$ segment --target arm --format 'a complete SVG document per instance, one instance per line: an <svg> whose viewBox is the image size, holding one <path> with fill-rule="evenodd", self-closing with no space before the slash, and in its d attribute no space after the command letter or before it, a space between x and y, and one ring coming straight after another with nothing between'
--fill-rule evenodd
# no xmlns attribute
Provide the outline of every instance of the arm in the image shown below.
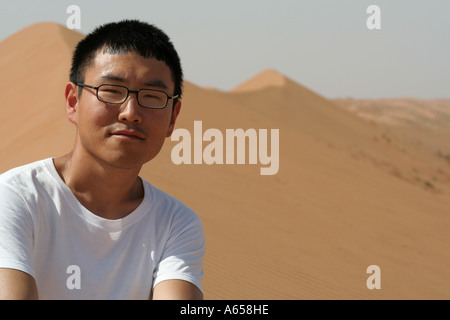
<svg viewBox="0 0 450 320"><path fill-rule="evenodd" d="M151 299L156 300L203 300L203 295L201 291L193 284L187 281L181 280L167 280L161 282L156 285L152 293Z"/></svg>
<svg viewBox="0 0 450 320"><path fill-rule="evenodd" d="M18 270L6 268L0 268L0 300L38 300L38 292L35 280L32 276L24 272Z"/></svg>
<svg viewBox="0 0 450 320"><path fill-rule="evenodd" d="M201 222L194 212L189 210L179 215L173 220L168 239L160 242L164 248L153 273L153 289L150 298L157 300L203 300L202 288L203 266L203 259L205 251L205 239Z"/></svg>

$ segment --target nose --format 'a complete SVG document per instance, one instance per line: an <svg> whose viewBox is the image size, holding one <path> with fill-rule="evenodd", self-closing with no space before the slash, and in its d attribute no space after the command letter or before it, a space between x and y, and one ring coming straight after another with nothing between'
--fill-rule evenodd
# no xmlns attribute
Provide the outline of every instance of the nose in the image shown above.
<svg viewBox="0 0 450 320"><path fill-rule="evenodd" d="M121 107L119 117L119 121L124 122L129 122L137 124L142 122L142 119L141 108L137 100L137 94L133 93L130 92L129 96L128 96L127 100L124 101Z"/></svg>

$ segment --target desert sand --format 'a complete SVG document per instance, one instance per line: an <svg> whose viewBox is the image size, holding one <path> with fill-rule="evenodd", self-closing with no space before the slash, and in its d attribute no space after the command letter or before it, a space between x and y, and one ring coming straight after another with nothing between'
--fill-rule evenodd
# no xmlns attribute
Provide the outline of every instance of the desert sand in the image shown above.
<svg viewBox="0 0 450 320"><path fill-rule="evenodd" d="M279 129L280 139L279 172L275 175L260 175L260 165L244 164L172 164L171 151L177 143L168 138L159 156L144 167L140 175L159 188L175 196L195 210L203 221L207 244L204 285L206 299L450 299L450 100L429 101L410 98L391 100L360 101L349 98L331 100L269 68L228 92L200 87L185 79L182 110L176 128L184 128L192 132L194 120L202 120L203 129ZM0 42L0 87L2 91L0 139L0 173L19 165L69 152L74 144L75 128L65 117L64 87L68 80L72 49L84 35L53 23L40 23L28 27ZM366 268L372 264L380 267L381 289L368 290Z"/></svg>

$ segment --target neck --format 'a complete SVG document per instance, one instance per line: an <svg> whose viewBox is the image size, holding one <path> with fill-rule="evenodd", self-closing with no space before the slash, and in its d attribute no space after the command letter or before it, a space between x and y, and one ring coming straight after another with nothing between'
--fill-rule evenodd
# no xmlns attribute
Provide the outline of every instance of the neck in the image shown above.
<svg viewBox="0 0 450 320"><path fill-rule="evenodd" d="M138 176L140 168L124 169L112 167L92 158L81 157L74 151L66 155L53 159L56 169L63 180L71 190L80 203L90 211L95 214L106 219L119 219L126 216L139 206L144 196L144 192L142 182Z"/></svg>

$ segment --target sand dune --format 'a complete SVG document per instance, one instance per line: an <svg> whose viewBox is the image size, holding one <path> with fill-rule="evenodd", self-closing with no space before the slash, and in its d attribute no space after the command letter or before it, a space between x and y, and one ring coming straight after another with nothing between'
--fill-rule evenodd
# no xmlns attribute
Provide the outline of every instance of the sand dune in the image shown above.
<svg viewBox="0 0 450 320"><path fill-rule="evenodd" d="M193 134L194 121L202 120L203 129L216 128L223 132L227 129L280 129L280 166L277 175L260 176L260 164L174 165L171 160L171 151L178 142L168 139L160 155L142 169L142 176L158 187L174 195L197 211L203 221L207 240L204 287L207 299L450 299L449 243L450 239L450 165L447 160L416 146L402 134L327 99L273 70L266 70L229 92L206 89L185 81L185 94L177 128L186 128ZM4 98L0 107L4 116L0 132L5 138L0 143L0 171L31 161L64 153L71 149L75 131L65 118L63 88L68 79L71 50L82 35L51 23L42 23L25 29L0 43L0 80ZM366 286L368 265L378 265L381 269L381 290L369 290ZM445 139L446 130L435 135L432 139ZM433 118L427 118L427 126L435 126ZM386 113L385 119L398 120Z"/></svg>
<svg viewBox="0 0 450 320"><path fill-rule="evenodd" d="M427 152L435 153L439 151L445 152L450 150L450 99L440 99L428 100L412 98L396 99L359 100L355 99L336 99L334 102L364 119L371 122L393 131L398 135L410 140L410 142L424 148Z"/></svg>
<svg viewBox="0 0 450 320"><path fill-rule="evenodd" d="M398 149L412 158L417 159L413 164L411 179L416 182L436 186L435 191L448 185L450 178L448 167L450 163L450 99L442 99L428 100L412 98L392 99L363 100L351 99L338 99L334 100L338 105L385 131L382 138L389 143L396 145Z"/></svg>
<svg viewBox="0 0 450 320"><path fill-rule="evenodd" d="M272 69L266 69L258 75L250 79L239 85L231 90L234 92L258 91L268 87L283 87L289 80L283 75Z"/></svg>
<svg viewBox="0 0 450 320"><path fill-rule="evenodd" d="M65 118L64 87L68 80L72 51L75 44L83 35L69 30L64 27L51 23L35 24L15 34L0 43L0 83L2 90L1 110L3 117L0 134L8 139L0 140L0 147L2 158L0 165L0 171L25 163L45 157L51 154L60 154L69 151L73 144L74 128Z"/></svg>

